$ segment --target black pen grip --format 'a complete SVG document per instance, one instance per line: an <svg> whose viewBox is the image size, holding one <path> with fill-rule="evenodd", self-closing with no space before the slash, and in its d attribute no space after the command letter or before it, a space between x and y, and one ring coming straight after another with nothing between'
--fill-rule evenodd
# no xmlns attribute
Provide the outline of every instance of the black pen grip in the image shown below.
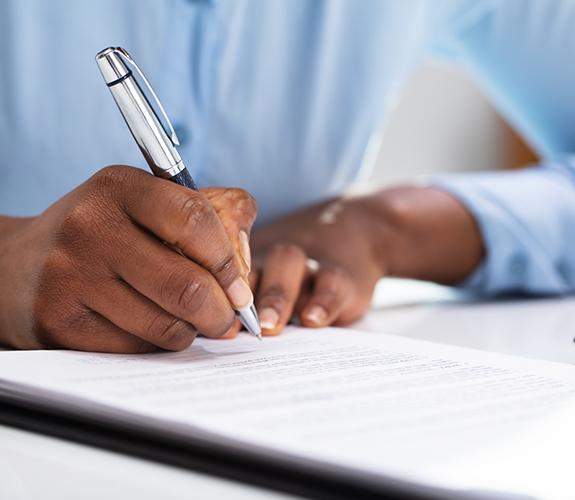
<svg viewBox="0 0 575 500"><path fill-rule="evenodd" d="M177 184L187 187L196 191L199 191L195 183L188 170L185 168L177 174L171 177L169 180Z"/></svg>

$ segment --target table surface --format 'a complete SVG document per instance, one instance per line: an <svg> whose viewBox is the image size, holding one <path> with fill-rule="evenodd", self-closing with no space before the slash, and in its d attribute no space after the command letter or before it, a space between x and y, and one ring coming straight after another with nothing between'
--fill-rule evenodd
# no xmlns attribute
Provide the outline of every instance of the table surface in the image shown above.
<svg viewBox="0 0 575 500"><path fill-rule="evenodd" d="M574 325L575 321L575 297L547 298L503 298L496 300L486 300L448 288L428 283L387 279L378 284L372 310L352 327L485 350L567 363L575 363ZM70 442L19 430L0 425L0 497L8 499L93 499L110 498L165 499L288 499L293 497L250 486Z"/></svg>

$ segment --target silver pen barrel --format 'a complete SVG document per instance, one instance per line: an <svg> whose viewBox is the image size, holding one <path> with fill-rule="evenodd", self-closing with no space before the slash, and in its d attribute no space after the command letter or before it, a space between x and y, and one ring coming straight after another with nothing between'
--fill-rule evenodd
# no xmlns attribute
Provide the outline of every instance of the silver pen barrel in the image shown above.
<svg viewBox="0 0 575 500"><path fill-rule="evenodd" d="M96 61L109 88L134 138L153 173L157 176L168 179L182 171L185 167L180 156L173 143L173 139L168 136L159 118L132 74L132 72L121 59L120 54L130 57L122 49L110 47L97 54Z"/></svg>

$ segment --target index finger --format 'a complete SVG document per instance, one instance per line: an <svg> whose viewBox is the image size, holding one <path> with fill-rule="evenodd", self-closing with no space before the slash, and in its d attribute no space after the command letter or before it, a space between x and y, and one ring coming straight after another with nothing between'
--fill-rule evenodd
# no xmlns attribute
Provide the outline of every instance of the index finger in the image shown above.
<svg viewBox="0 0 575 500"><path fill-rule="evenodd" d="M199 191L206 195L223 224L232 244L242 259L243 263L248 274L251 270L251 253L249 241L251 230L257 215L257 205L253 197L243 189L233 188L210 188L201 188Z"/></svg>

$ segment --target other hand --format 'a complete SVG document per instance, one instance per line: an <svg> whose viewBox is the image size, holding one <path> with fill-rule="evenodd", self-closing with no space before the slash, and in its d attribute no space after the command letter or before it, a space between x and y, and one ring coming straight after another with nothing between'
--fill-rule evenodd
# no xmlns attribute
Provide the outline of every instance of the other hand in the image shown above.
<svg viewBox="0 0 575 500"><path fill-rule="evenodd" d="M378 191L359 196L337 198L290 215L254 232L251 243L255 264L250 279L256 292L256 303L264 335L278 335L295 313L302 325L310 327L348 324L360 318L369 307L376 282L384 276L406 277L453 284L467 277L480 262L484 254L483 242L475 219L458 200L448 193L436 188L408 186Z"/></svg>

